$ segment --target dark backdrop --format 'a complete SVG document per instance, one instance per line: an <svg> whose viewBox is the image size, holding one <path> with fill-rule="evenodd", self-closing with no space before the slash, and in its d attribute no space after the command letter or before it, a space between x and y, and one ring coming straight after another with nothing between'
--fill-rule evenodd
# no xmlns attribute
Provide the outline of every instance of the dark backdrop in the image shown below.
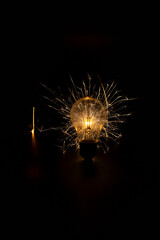
<svg viewBox="0 0 160 240"><path fill-rule="evenodd" d="M10 53L7 62L7 69L4 83L5 101L8 100L7 105L4 109L5 123L3 144L5 151L5 157L3 167L2 183L4 192L2 208L4 212L3 218L6 228L22 236L33 231L37 234L42 232L74 237L86 237L107 236L109 232L133 235L132 232L144 234L152 233L155 229L156 203L156 193L154 185L156 180L154 161L152 155L153 145L148 123L148 110L150 106L150 100L148 96L150 92L150 76L152 71L150 62L151 50L149 46L149 34L146 25L141 22L125 22L125 26L120 22L95 22L76 24L65 23L65 18L62 24L54 20L46 22L39 20L29 21L27 19L23 21L10 22L9 37L7 44ZM138 98L130 104L128 110L134 113L123 128L123 136L119 146L111 142L111 149L107 155L100 154L97 161L96 170L93 176L83 176L83 169L80 163L76 163L77 155L71 151L64 157L59 149L54 146L58 136L53 132L37 137L36 154L33 150L30 132L30 125L32 121L32 107L36 106L37 115L41 116L41 121L45 121L50 117L56 121L57 115L43 109L41 95L43 91L37 82L42 82L56 91L59 85L65 91L69 81L69 74L73 77L75 83L80 84L82 78L86 78L87 73L100 75L103 82L117 80L119 88L126 96Z"/></svg>

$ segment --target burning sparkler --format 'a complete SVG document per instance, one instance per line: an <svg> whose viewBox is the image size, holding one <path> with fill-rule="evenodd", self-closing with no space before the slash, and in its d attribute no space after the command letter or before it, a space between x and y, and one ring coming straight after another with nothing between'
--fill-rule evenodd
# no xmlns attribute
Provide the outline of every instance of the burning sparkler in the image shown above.
<svg viewBox="0 0 160 240"><path fill-rule="evenodd" d="M31 131L33 136L34 136L35 128L35 107L33 107L33 118L32 131Z"/></svg>
<svg viewBox="0 0 160 240"><path fill-rule="evenodd" d="M53 129L62 131L64 137L62 140L69 143L67 148L74 146L77 148L83 143L96 143L98 147L102 147L105 152L106 148L108 151L108 146L107 141L111 139L117 142L120 137L122 136L119 130L119 126L125 121L126 117L131 114L125 112L126 107L126 103L129 99L127 97L120 95L115 82L108 84L103 85L101 81L99 87L91 84L92 79L90 75L87 76L89 81L88 88L83 80L83 87L79 87L75 85L73 79L71 78L72 87L73 88L69 89L70 95L66 98L62 95L57 97L53 91L43 84L42 85L49 91L53 94L53 99L44 96L45 99L51 103L47 106L52 108L58 112L61 116L63 120L63 126L55 128L52 127L48 129L39 129L41 132Z"/></svg>

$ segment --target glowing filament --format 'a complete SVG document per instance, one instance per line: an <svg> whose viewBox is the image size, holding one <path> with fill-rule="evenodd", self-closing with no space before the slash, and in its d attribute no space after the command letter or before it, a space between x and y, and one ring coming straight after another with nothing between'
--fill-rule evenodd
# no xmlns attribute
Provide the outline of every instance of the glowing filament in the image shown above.
<svg viewBox="0 0 160 240"><path fill-rule="evenodd" d="M85 122L85 126L87 129L91 129L92 125L92 122L90 118L88 116Z"/></svg>

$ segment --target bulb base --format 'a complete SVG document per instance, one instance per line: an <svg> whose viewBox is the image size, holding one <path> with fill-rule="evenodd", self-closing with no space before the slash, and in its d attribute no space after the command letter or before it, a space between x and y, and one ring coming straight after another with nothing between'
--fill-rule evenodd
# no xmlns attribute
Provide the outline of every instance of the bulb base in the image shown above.
<svg viewBox="0 0 160 240"><path fill-rule="evenodd" d="M80 154L85 160L89 162L93 160L92 159L96 154L97 147L97 143L96 141L86 140L82 140L80 143Z"/></svg>

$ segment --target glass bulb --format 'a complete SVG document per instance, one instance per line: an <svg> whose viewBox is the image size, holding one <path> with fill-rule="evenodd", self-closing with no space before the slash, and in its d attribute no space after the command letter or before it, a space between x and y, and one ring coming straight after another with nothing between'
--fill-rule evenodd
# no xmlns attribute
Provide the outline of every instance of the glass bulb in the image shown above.
<svg viewBox="0 0 160 240"><path fill-rule="evenodd" d="M77 133L78 141L81 142L97 142L99 141L100 133L104 123L106 120L106 110L102 103L97 99L89 97L85 97L76 101L73 105L70 112L70 116L73 126L74 126Z"/></svg>

